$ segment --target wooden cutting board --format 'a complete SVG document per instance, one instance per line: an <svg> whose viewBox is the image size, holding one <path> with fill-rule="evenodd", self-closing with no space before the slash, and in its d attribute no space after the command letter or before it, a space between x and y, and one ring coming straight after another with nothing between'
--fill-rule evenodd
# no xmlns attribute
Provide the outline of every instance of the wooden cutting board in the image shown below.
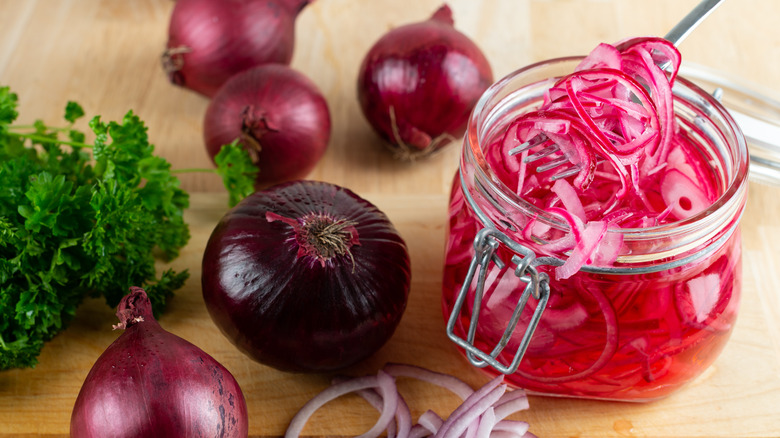
<svg viewBox="0 0 780 438"><path fill-rule="evenodd" d="M601 402L531 396L531 409L514 416L531 424L531 431L540 437L673 437L780 436L780 382L778 269L780 265L776 249L780 228L760 221L767 209L751 208L744 222L744 293L739 319L732 337L722 355L706 373L683 390L664 400L647 404ZM226 366L233 373L244 391L249 406L251 436L282 436L291 417L310 398L326 387L330 376L292 374L274 370L250 360L232 346L211 322L203 303L199 287L201 255L213 227L225 211L226 199L218 194L195 194L185 219L191 224L192 240L171 267L189 269L192 277L178 293L160 322L164 328L195 343ZM389 215L409 245L413 281L408 308L398 329L388 344L367 361L343 372L352 376L373 373L386 362L409 363L456 375L476 387L487 381L487 377L469 365L446 337L439 303L447 197L439 195L363 195ZM72 326L45 347L37 368L0 372L0 437L22 436L67 437L71 409L85 375L102 351L119 335L110 329L115 320L112 309L96 300L87 302L79 311ZM377 413L357 398L345 397L325 406L311 421L303 433L314 436L354 436L370 428ZM401 379L401 389L416 416L429 408L445 416L458 404L454 395L426 384ZM757 187L751 200L773 206L776 215L779 205L770 191Z"/></svg>
<svg viewBox="0 0 780 438"><path fill-rule="evenodd" d="M457 144L427 161L411 164L392 161L362 116L356 102L355 80L359 63L373 41L389 28L426 18L443 2L438 0L317 0L300 14L296 28L296 49L292 66L310 77L326 95L333 117L333 130L328 152L310 177L346 186L375 203L388 214L409 244L414 275L410 299L403 321L391 341L372 358L345 372L355 375L372 373L385 362L407 362L456 375L476 387L488 379L468 364L447 339L439 306L447 193L458 162ZM177 168L211 166L202 144L202 119L208 100L169 84L159 65L173 0L0 0L0 85L10 85L20 98L20 122L29 123L38 118L57 124L68 99L82 103L87 113L115 121L131 108L146 121L156 150ZM718 361L698 380L670 398L648 405L531 397L531 409L514 417L531 423L531 431L540 437L780 437L780 198L778 189L753 184L743 223L744 291L740 316L731 340ZM524 65L551 57L585 54L600 42L613 42L629 36L663 34L696 4L697 0L450 0L457 27L481 46L498 78ZM186 217L192 228L192 240L171 267L190 270L191 278L175 298L160 323L169 330L199 345L230 369L241 385L249 403L251 436L280 436L298 407L327 385L329 376L286 374L250 361L225 340L209 318L200 296L200 258L211 229L226 210L219 179L211 175L182 175L183 187L194 194ZM71 409L83 379L100 353L119 335L110 329L115 320L113 310L96 300L86 302L70 327L46 346L35 369L0 371L0 437L67 437ZM776 24L780 11L778 0L727 1L680 46L685 60L715 68L757 84L759 88L778 94L780 32ZM346 398L326 406L303 431L306 435L353 436L369 428L377 414L357 399ZM407 381L400 383L415 415L430 408L445 416L458 402L445 391Z"/></svg>

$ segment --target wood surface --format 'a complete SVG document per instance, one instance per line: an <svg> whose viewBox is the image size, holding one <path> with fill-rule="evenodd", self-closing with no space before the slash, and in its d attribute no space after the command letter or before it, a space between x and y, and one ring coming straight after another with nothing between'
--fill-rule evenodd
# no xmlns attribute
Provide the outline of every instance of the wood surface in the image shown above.
<svg viewBox="0 0 780 438"><path fill-rule="evenodd" d="M427 18L442 2L429 0L318 0L300 13L293 66L307 75L322 89L330 105L334 128L328 152L309 177L348 187L386 211L410 246L413 282L409 305L398 331L387 345L367 361L344 372L355 375L372 373L385 362L407 362L454 374L477 387L488 379L466 362L447 339L439 306L447 196L458 159L458 142L430 159L409 164L393 160L363 118L356 103L355 80L359 63L373 41L394 26ZM159 65L173 0L0 0L0 83L19 93L21 123L39 119L58 124L68 99L82 103L88 115L101 114L105 120L116 120L131 108L147 122L152 143L176 168L211 167L200 136L207 99L169 84ZM702 377L664 401L642 404L531 397L531 409L513 417L530 422L532 432L541 437L780 437L780 195L780 188L751 184L747 211L742 219L744 270L743 299L737 326L723 354ZM692 0L451 0L457 27L481 45L498 78L530 62L558 56L585 54L596 44L638 35L662 35L697 2ZM225 365L236 376L249 402L251 436L281 436L290 418L303 403L327 385L329 376L288 374L262 366L245 357L223 338L207 315L200 293L200 258L211 229L228 208L220 181L211 174L181 175L184 188L192 193L192 206L185 214L194 236L172 267L190 269L191 277L160 321L163 327L195 343ZM95 359L119 334L110 330L115 315L102 302L91 300L83 304L71 326L44 348L37 368L0 372L0 437L67 437L71 408L83 380ZM706 65L754 84L768 94L780 94L780 28L780 2L773 0L728 0L680 46L685 61ZM345 398L326 406L303 431L307 435L354 436L369 428L377 415L355 398ZM430 386L400 382L415 415L430 408L445 416L457 403L453 396Z"/></svg>

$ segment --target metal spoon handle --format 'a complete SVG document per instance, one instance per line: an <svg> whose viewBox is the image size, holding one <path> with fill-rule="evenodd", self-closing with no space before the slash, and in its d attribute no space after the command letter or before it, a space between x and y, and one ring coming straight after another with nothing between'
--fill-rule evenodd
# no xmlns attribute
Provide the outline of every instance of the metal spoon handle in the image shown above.
<svg viewBox="0 0 780 438"><path fill-rule="evenodd" d="M676 46L690 34L690 32L696 28L700 22L704 20L714 9L722 3L722 0L703 0L693 9L675 26L668 32L664 38L672 43Z"/></svg>

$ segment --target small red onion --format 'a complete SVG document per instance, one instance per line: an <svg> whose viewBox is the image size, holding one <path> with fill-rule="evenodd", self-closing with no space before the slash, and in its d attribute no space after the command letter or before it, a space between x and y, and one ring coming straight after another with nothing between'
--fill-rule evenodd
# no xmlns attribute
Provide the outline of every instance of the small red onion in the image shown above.
<svg viewBox="0 0 780 438"><path fill-rule="evenodd" d="M276 63L289 64L293 55L296 19L301 10L314 0L177 0L170 19L167 48L163 54L163 66L172 83L191 89L210 98L224 82L233 75L248 68L265 63Z"/></svg>
<svg viewBox="0 0 780 438"><path fill-rule="evenodd" d="M388 32L377 41L364 58L358 74L358 98L363 113L376 132L384 139L399 158L408 159L430 154L449 144L465 132L467 120L478 99L493 81L492 71L488 61L477 45L464 34L455 29L451 9L445 4L428 20L399 27Z"/></svg>
<svg viewBox="0 0 780 438"><path fill-rule="evenodd" d="M363 360L378 350L393 334L405 309L410 286L410 261L405 243L386 215L369 202L347 189L325 182L293 181L251 194L225 215L212 232L203 256L202 275L202 291L208 309L216 324L237 347L255 360L282 370L302 372L320 372L340 369Z"/></svg>
<svg viewBox="0 0 780 438"><path fill-rule="evenodd" d="M78 395L71 417L70 436L74 438L89 437L133 437L246 437L248 433L248 416L244 396L237 382L227 369L195 345L162 329L153 316L150 302L144 290L134 287L120 303L116 312L120 322L116 327L125 330L105 351L97 360L88 374Z"/></svg>
<svg viewBox="0 0 780 438"><path fill-rule="evenodd" d="M204 139L208 154L213 159L223 146L237 139L249 153L259 170L255 185L259 188L290 180L303 178L309 174L325 153L330 138L331 128L330 112L326 100L314 83L301 73L289 67L278 64L265 64L244 71L229 79L214 97L207 108L204 120Z"/></svg>

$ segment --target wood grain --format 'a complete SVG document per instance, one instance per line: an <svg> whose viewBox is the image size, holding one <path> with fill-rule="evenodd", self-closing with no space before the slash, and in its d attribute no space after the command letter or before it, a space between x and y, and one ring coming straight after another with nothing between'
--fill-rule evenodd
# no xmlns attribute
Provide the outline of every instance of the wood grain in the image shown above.
<svg viewBox="0 0 780 438"><path fill-rule="evenodd" d="M378 205L390 216L410 246L414 281L409 306L396 335L375 357L345 372L356 375L371 372L387 361L408 362L455 374L476 386L487 378L466 363L446 338L439 304L447 194L458 160L457 143L425 162L403 163L392 160L363 118L356 103L355 78L363 53L386 29L425 18L442 3L438 0L318 0L301 13L296 30L297 42L293 66L311 77L327 97L335 124L329 150L310 177L346 186ZM57 124L67 100L79 101L90 115L99 114L111 121L131 109L145 120L158 151L178 168L211 166L201 140L202 119L208 100L168 83L158 60L164 45L172 0L0 0L0 82L19 93L23 123L39 118ZM779 437L780 429L780 199L777 188L753 184L743 221L744 293L738 323L728 346L712 368L687 388L665 400L646 405L532 397L530 410L515 417L530 422L538 437ZM693 0L451 0L457 26L483 48L498 78L528 63L552 57L585 53L598 43L636 35L663 34L697 2ZM192 275L160 322L165 328L196 343L233 371L248 398L251 436L280 436L297 408L326 385L329 376L286 374L254 363L228 344L207 316L200 293L200 257L211 229L227 208L218 178L202 174L181 176L184 187L194 194L187 216L194 238L172 266L189 269ZM38 368L0 372L0 437L67 437L70 412L78 390L92 363L118 333L110 331L114 313L100 301L87 301L70 327L45 347ZM776 24L780 3L774 0L727 1L680 47L686 60L714 67L752 82L769 94L780 94L780 32ZM346 398L330 405L305 428L306 435L353 436L369 428L376 415L357 399ZM401 382L416 414L430 408L445 414L456 405L453 396L428 386Z"/></svg>

